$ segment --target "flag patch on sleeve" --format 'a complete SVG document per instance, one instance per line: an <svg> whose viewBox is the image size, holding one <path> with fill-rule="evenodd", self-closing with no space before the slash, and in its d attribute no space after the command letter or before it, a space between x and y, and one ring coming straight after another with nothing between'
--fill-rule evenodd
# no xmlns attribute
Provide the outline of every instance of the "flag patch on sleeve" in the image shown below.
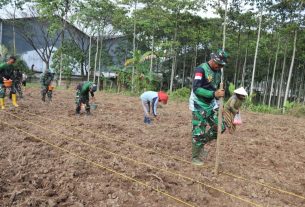
<svg viewBox="0 0 305 207"><path fill-rule="evenodd" d="M195 78L193 79L197 80L201 80L203 75L202 73L195 73Z"/></svg>

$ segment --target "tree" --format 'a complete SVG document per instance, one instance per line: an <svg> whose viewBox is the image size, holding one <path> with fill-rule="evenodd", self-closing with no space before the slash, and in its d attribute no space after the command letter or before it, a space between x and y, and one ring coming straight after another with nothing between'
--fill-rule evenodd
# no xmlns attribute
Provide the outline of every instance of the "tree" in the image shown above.
<svg viewBox="0 0 305 207"><path fill-rule="evenodd" d="M89 0L87 1L80 1L77 5L79 11L75 14L73 18L79 23L85 25L91 29L90 33L94 33L98 35L97 37L96 44L95 63L93 80L95 83L95 73L97 70L97 66L99 69L99 75L101 75L102 69L101 67L102 63L102 52L103 48L104 38L112 35L117 32L113 26L120 18L120 21L125 11L115 6L113 2L108 0ZM98 80L98 88L100 88L100 77Z"/></svg>
<svg viewBox="0 0 305 207"><path fill-rule="evenodd" d="M59 39L62 31L60 30L50 30L50 22L48 18L44 17L37 17L37 13L31 8L31 18L24 19L20 19L16 20L15 24L18 32L21 36L37 53L46 65L46 68L48 68L52 54ZM57 21L59 22L60 20L58 17Z"/></svg>
<svg viewBox="0 0 305 207"><path fill-rule="evenodd" d="M9 14L12 18L12 22L11 20L13 31L13 54L16 55L16 33L15 29L16 11L19 10L23 10L23 5L28 2L30 2L30 0L14 0L10 1L4 0L1 2L0 3L0 8L2 8L4 6L11 5L9 6L13 7L13 13L9 13Z"/></svg>

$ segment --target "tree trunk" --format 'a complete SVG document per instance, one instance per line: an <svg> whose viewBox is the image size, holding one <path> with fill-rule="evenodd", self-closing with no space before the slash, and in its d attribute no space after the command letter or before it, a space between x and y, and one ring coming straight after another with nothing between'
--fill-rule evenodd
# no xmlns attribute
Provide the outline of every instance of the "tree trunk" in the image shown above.
<svg viewBox="0 0 305 207"><path fill-rule="evenodd" d="M185 75L186 61L186 45L184 48L184 52L183 67L182 82L182 89L184 86L185 79Z"/></svg>
<svg viewBox="0 0 305 207"><path fill-rule="evenodd" d="M100 42L100 47L99 62L99 71L98 82L98 86L97 86L100 90L100 80L102 76L101 77L102 71L101 73L102 61L102 52L103 48L102 50L103 44L103 37L104 33L104 29L103 27L102 34Z"/></svg>
<svg viewBox="0 0 305 207"><path fill-rule="evenodd" d="M152 73L153 66L153 62L154 48L154 34L152 37L152 51L150 61L150 73Z"/></svg>
<svg viewBox="0 0 305 207"><path fill-rule="evenodd" d="M291 77L293 69L295 56L296 48L297 35L297 31L295 31L294 42L293 49L293 53L290 67L289 72L286 88L285 93L284 102L284 106L282 110L282 113L285 113L285 104L287 100L289 93L289 89Z"/></svg>
<svg viewBox="0 0 305 207"><path fill-rule="evenodd" d="M305 84L304 82L303 89L303 105L305 105Z"/></svg>
<svg viewBox="0 0 305 207"><path fill-rule="evenodd" d="M254 61L252 75L252 77L250 89L250 98L252 97L253 89L254 79L255 75L256 63L258 53L258 49L260 38L261 27L262 19L262 11L260 12L259 23L259 27L257 39L256 46Z"/></svg>
<svg viewBox="0 0 305 207"><path fill-rule="evenodd" d="M287 50L287 45L288 45L286 41L284 53L284 58L283 62L281 75L280 82L279 93L277 103L277 107L279 110L281 102L282 90L283 80L285 69L286 64Z"/></svg>
<svg viewBox="0 0 305 207"><path fill-rule="evenodd" d="M90 77L91 65L91 53L92 41L92 37L90 34L89 47L89 58L88 56L89 60L88 65L87 77L87 81L89 81Z"/></svg>
<svg viewBox="0 0 305 207"><path fill-rule="evenodd" d="M13 23L13 54L16 55L16 38L15 25L16 11L17 7L16 9L16 1L15 4L14 8Z"/></svg>
<svg viewBox="0 0 305 207"><path fill-rule="evenodd" d="M269 76L269 72L271 64L271 57L269 57L268 64L268 68L266 77L266 81L264 89L264 91L263 104L265 104L266 100L266 98L268 90Z"/></svg>
<svg viewBox="0 0 305 207"><path fill-rule="evenodd" d="M237 80L239 77L239 65L240 59L239 61L240 51L240 39L241 33L240 35L241 31L240 33L241 28L241 24L239 24L238 40L238 49L237 56L235 64L235 68L234 79L234 83L235 87L237 84Z"/></svg>
<svg viewBox="0 0 305 207"><path fill-rule="evenodd" d="M173 90L173 86L174 78L176 67L176 58L177 54L176 51L176 47L174 48L172 47L173 52L174 50L173 55L172 68L171 73L170 86L170 90L169 88L170 94ZM176 42L177 34L177 26L178 24L176 19L175 27L175 31L174 35L173 42L172 44Z"/></svg>
<svg viewBox="0 0 305 207"><path fill-rule="evenodd" d="M97 39L96 48L95 61L94 70L93 77L93 81L95 84L95 80L96 76L95 78L96 74L97 64L98 59L99 47L99 41L100 35L98 35Z"/></svg>
<svg viewBox="0 0 305 207"><path fill-rule="evenodd" d="M62 20L63 28L61 35L61 47L63 46L65 33L66 24L67 14L67 7L66 7L64 15L64 20ZM61 85L62 77L63 68L62 64L63 60L63 55L61 51L60 64L59 79L59 86Z"/></svg>
<svg viewBox="0 0 305 207"><path fill-rule="evenodd" d="M198 66L197 65L198 49L197 43L195 47L195 52L194 63L194 67Z"/></svg>
<svg viewBox="0 0 305 207"><path fill-rule="evenodd" d="M134 15L133 28L133 58L135 58L136 44L136 16L137 4L138 1L136 0L134 2L134 12L133 10ZM134 82L135 70L135 66L133 63L132 72L132 82L131 87L132 85L132 92L134 92Z"/></svg>
<svg viewBox="0 0 305 207"><path fill-rule="evenodd" d="M268 105L269 107L271 106L271 102L272 96L274 90L273 89L275 74L276 69L277 65L277 61L279 49L280 40L278 38L278 43L275 57L275 61L273 71L271 85L270 89L270 93Z"/></svg>
<svg viewBox="0 0 305 207"><path fill-rule="evenodd" d="M245 77L246 73L245 75L246 68L247 58L248 48L247 46L246 50L244 62L242 72L242 77L241 86L244 87Z"/></svg>

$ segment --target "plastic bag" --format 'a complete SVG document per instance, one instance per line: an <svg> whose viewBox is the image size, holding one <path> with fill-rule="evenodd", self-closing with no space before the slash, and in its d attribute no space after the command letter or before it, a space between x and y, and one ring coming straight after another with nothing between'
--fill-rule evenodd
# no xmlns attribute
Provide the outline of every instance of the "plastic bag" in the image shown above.
<svg viewBox="0 0 305 207"><path fill-rule="evenodd" d="M218 101L215 99L214 98L211 104L213 108L213 110L218 110L219 106Z"/></svg>
<svg viewBox="0 0 305 207"><path fill-rule="evenodd" d="M233 122L234 125L241 125L242 123L241 117L239 112L238 114L235 115Z"/></svg>

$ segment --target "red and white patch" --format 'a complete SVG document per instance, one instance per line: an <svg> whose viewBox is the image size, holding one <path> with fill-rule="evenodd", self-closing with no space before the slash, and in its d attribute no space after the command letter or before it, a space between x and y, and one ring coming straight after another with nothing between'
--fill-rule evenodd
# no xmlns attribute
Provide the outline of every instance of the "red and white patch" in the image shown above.
<svg viewBox="0 0 305 207"><path fill-rule="evenodd" d="M195 78L193 79L197 80L201 80L203 75L202 73L195 73Z"/></svg>

